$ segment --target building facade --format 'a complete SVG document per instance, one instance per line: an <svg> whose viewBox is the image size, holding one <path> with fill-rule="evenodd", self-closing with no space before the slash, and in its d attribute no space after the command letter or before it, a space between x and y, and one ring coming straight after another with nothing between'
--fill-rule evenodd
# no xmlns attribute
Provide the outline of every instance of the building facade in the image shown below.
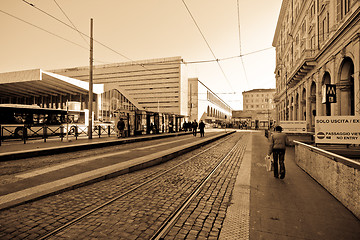
<svg viewBox="0 0 360 240"><path fill-rule="evenodd" d="M155 59L102 65L97 65L93 67L93 84L103 84L112 88L124 95L134 103L144 109L148 113L141 118L146 119L144 127L144 131L148 133L153 132L157 133L161 132L178 131L188 113L188 108L187 104L188 96L188 82L186 66L182 64L182 57L172 57L168 58ZM89 77L89 65L83 67L79 67L63 69L51 70L51 72L59 74L84 81L88 81Z"/></svg>
<svg viewBox="0 0 360 240"><path fill-rule="evenodd" d="M97 65L93 67L93 84L111 84L117 87L120 91L133 98L141 106L148 111L176 114L179 115L187 115L187 87L188 87L186 71L184 66L180 57L147 60L103 65ZM89 81L89 66L79 67L63 69L51 70L51 72L77 79L85 81Z"/></svg>
<svg viewBox="0 0 360 240"><path fill-rule="evenodd" d="M301 120L307 122L307 131L314 132L315 116L352 115L360 115L360 95L359 90L360 80L359 76L360 64L360 0L283 0L272 45L276 48L276 93L275 97L277 116L277 120ZM336 85L336 103L323 103L324 87L328 84Z"/></svg>
<svg viewBox="0 0 360 240"><path fill-rule="evenodd" d="M240 126L255 128L268 129L273 123L276 118L275 111L274 94L275 96L276 90L274 89L255 89L243 92L243 111L239 111L235 114L238 116L238 121L240 124Z"/></svg>
<svg viewBox="0 0 360 240"><path fill-rule="evenodd" d="M259 111L272 111L275 109L275 105L273 100L276 92L276 89L253 89L253 90L242 92L243 98L243 110L250 111L248 110Z"/></svg>
<svg viewBox="0 0 360 240"><path fill-rule="evenodd" d="M231 107L227 104L206 86L197 78L189 78L188 80L189 88L188 86L189 91L188 95L189 95L188 103L189 121L197 120L198 121L202 120L206 123L211 124L218 126L224 125L231 122L232 115L232 111Z"/></svg>

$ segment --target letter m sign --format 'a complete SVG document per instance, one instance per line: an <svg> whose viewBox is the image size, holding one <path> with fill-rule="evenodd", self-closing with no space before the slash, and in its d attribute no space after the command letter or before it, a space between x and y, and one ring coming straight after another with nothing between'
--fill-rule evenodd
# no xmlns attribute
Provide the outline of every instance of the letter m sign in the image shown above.
<svg viewBox="0 0 360 240"><path fill-rule="evenodd" d="M336 103L336 85L334 84L326 84L326 102L329 103Z"/></svg>

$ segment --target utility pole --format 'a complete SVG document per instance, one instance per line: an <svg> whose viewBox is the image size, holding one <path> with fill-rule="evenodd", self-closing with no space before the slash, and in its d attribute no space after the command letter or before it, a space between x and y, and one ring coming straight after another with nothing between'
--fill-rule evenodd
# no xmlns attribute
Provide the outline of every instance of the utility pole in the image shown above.
<svg viewBox="0 0 360 240"><path fill-rule="evenodd" d="M287 79L287 73L286 71L285 78L285 88L286 86L285 93L285 120L288 121L288 107L287 92L287 84L288 86Z"/></svg>
<svg viewBox="0 0 360 240"><path fill-rule="evenodd" d="M89 110L89 114L88 133L88 138L91 139L92 139L92 134L93 112L93 107L92 109L93 101L93 20L91 17L90 26L90 64L89 83L89 101L88 106Z"/></svg>

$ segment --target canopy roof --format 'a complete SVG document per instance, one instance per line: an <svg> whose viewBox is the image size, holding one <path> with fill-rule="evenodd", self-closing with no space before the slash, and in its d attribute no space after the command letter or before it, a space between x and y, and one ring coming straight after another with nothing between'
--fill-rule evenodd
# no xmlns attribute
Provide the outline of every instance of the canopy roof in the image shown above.
<svg viewBox="0 0 360 240"><path fill-rule="evenodd" d="M30 97L53 96L72 94L73 95L81 94L86 95L88 94L89 86L87 82L44 71L40 69L33 69L35 70L18 71L16 72L0 73L0 97ZM103 92L103 84L94 84L93 91L95 93L99 93Z"/></svg>

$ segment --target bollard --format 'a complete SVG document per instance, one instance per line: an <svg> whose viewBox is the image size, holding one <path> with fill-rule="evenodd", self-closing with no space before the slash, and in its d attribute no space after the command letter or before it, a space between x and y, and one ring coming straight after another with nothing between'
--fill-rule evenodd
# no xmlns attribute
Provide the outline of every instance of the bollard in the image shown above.
<svg viewBox="0 0 360 240"><path fill-rule="evenodd" d="M60 127L60 135L61 141L63 141L64 135L64 127L62 124Z"/></svg>
<svg viewBox="0 0 360 240"><path fill-rule="evenodd" d="M109 138L111 134L110 130L111 132L110 124L108 127L108 134Z"/></svg>
<svg viewBox="0 0 360 240"><path fill-rule="evenodd" d="M23 135L22 133L23 137L24 144L26 144L27 133L27 129L25 125L23 127Z"/></svg>
<svg viewBox="0 0 360 240"><path fill-rule="evenodd" d="M101 125L98 125L98 133L100 139L101 133Z"/></svg>
<svg viewBox="0 0 360 240"><path fill-rule="evenodd" d="M43 130L43 136L44 142L46 142L47 134L47 127L48 126L44 125Z"/></svg>
<svg viewBox="0 0 360 240"><path fill-rule="evenodd" d="M78 127L76 124L74 127L74 132L76 140L77 140L78 134Z"/></svg>

